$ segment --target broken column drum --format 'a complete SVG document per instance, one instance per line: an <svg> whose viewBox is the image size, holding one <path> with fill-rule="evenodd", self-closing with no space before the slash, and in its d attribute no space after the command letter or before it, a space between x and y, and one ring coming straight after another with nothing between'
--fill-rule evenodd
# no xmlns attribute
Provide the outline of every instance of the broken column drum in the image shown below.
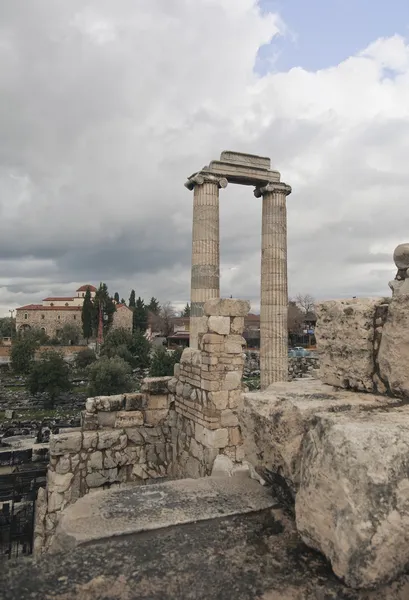
<svg viewBox="0 0 409 600"><path fill-rule="evenodd" d="M261 384L262 390L277 381L286 381L288 377L287 322L288 301L287 280L287 247L286 196L291 193L291 187L280 181L280 172L270 170L270 158L228 151L222 153L219 161L214 161L190 177L184 186L194 191L191 291L190 347L197 348L199 334L201 333L203 306L207 299L220 296L219 217L219 188L227 187L227 182L255 186L255 196L263 198L261 278L260 342Z"/></svg>

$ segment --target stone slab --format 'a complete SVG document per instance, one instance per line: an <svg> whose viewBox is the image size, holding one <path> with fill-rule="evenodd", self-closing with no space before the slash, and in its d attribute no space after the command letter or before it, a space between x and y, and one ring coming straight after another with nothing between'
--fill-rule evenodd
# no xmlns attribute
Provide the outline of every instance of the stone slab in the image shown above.
<svg viewBox="0 0 409 600"><path fill-rule="evenodd" d="M271 161L269 157L263 157L256 155L232 151L224 151L221 153L220 160L222 162L227 162L247 166L251 166L265 169L269 170L271 166Z"/></svg>
<svg viewBox="0 0 409 600"><path fill-rule="evenodd" d="M253 512L271 507L274 502L268 490L249 478L214 478L180 480L146 486L129 486L85 496L64 511L54 539L52 550L56 551L66 549L92 541L132 534L148 530L165 528L175 525L200 521L218 517Z"/></svg>

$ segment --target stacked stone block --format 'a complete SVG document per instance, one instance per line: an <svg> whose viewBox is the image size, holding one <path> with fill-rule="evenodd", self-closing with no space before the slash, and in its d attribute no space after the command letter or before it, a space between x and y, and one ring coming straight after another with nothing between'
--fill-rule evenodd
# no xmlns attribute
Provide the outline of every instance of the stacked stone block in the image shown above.
<svg viewBox="0 0 409 600"><path fill-rule="evenodd" d="M241 446L242 442L236 410L241 397L242 379L244 360L243 348L245 341L242 335L244 327L244 317L249 311L249 302L230 299L212 299L205 302L203 326L204 332L199 335L199 351L189 348L185 350L175 372L175 378L170 385L175 394L176 426L173 436L175 458L174 465L178 475L197 477L210 474L216 456L220 453L225 454L235 462L239 462L242 458Z"/></svg>

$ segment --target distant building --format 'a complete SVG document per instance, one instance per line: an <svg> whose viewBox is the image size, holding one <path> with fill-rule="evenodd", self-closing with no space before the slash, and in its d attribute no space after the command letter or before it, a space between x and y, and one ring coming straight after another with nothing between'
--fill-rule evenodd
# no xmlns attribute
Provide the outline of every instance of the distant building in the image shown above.
<svg viewBox="0 0 409 600"><path fill-rule="evenodd" d="M76 295L68 297L48 297L43 300L41 304L30 304L16 309L16 331L27 331L33 328L41 329L50 337L56 337L64 325L69 324L77 325L81 330L82 326L81 317L82 307L87 289L89 289L91 294L91 298L94 298L97 290L93 285L86 284L76 290ZM117 304L112 326L114 328L124 328L132 331L132 311L124 304Z"/></svg>

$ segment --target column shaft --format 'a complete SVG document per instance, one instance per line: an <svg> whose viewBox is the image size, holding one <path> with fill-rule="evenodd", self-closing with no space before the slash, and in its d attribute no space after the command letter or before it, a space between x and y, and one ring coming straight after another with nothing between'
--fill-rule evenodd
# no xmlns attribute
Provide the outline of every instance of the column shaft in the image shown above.
<svg viewBox="0 0 409 600"><path fill-rule="evenodd" d="M288 380L288 328L287 324L288 310L287 253L287 229L286 196L291 188L282 184L275 189L269 191L270 186L261 191L263 195L262 218L261 282L260 339L260 357L261 389L266 389L271 383Z"/></svg>
<svg viewBox="0 0 409 600"><path fill-rule="evenodd" d="M220 281L219 234L219 181L205 181L201 184L196 184L194 188L192 247L191 294L190 343L190 348L198 348L198 337L201 327L204 303L208 298L216 298L220 296Z"/></svg>

